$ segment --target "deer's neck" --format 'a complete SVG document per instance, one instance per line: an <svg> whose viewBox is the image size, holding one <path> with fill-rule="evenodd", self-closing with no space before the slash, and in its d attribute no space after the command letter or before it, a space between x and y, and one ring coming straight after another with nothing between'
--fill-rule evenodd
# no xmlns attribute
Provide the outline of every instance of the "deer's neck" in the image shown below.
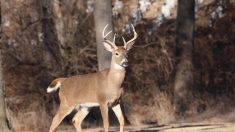
<svg viewBox="0 0 235 132"><path fill-rule="evenodd" d="M114 85L116 85L116 87L120 88L124 80L125 76L125 72L126 72L125 68L124 68L121 66L117 64L113 63L112 63L110 68L109 70L108 77L110 82Z"/></svg>

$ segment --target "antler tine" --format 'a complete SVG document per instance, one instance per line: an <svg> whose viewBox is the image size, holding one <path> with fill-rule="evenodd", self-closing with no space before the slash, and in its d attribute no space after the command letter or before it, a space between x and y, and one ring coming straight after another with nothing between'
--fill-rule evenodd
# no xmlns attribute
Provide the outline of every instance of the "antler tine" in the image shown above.
<svg viewBox="0 0 235 132"><path fill-rule="evenodd" d="M135 40L138 36L138 34L137 34L133 25L132 23L131 25L134 33L134 37L126 43L126 45L130 43Z"/></svg>
<svg viewBox="0 0 235 132"><path fill-rule="evenodd" d="M113 42L112 42L106 38L112 31L110 31L106 34L105 35L105 31L108 26L108 23L104 28L102 32L102 34L104 41L110 44L116 49L117 49L117 47L115 43L115 40L116 34L114 35Z"/></svg>
<svg viewBox="0 0 235 132"><path fill-rule="evenodd" d="M103 38L105 38L113 31L109 31L105 36L105 31L108 26L108 25L107 23L102 32Z"/></svg>
<svg viewBox="0 0 235 132"><path fill-rule="evenodd" d="M127 44L124 37L122 35L122 37L124 44L124 48L128 47L127 46Z"/></svg>
<svg viewBox="0 0 235 132"><path fill-rule="evenodd" d="M114 35L113 42L114 44L115 42L116 36L116 32Z"/></svg>

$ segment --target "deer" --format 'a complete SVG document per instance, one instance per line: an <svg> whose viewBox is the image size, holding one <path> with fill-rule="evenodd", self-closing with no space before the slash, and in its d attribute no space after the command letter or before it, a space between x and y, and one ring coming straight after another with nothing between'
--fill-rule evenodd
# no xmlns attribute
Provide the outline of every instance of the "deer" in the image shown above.
<svg viewBox="0 0 235 132"><path fill-rule="evenodd" d="M59 108L56 114L53 119L50 127L49 132L54 132L64 118L69 114L76 108L77 112L72 119L72 122L77 132L83 131L81 126L82 122L89 112L92 107L100 107L102 117L103 121L103 127L105 132L108 132L109 128L108 109L111 108L116 116L119 122L120 126L120 132L124 132L124 119L120 104L120 98L123 93L123 89L122 84L124 80L127 66L128 66L127 54L132 47L136 40L138 36L133 25L132 27L134 34L133 38L126 42L125 38L123 37L124 46L116 46L115 41L116 33L113 37L113 41L107 39L107 37L112 31L112 30L105 34L105 31L108 26L108 23L104 28L102 32L103 44L106 50L112 53L110 68L108 68L98 72L72 76L71 77L59 78L54 79L49 85L47 89L47 93L50 93L59 89L59 93L60 103Z"/></svg>

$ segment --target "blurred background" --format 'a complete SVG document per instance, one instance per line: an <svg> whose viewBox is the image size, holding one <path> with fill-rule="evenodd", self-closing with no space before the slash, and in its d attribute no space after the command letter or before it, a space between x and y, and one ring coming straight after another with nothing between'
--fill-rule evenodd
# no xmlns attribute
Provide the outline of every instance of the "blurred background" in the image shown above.
<svg viewBox="0 0 235 132"><path fill-rule="evenodd" d="M104 50L101 32L105 25L109 24L111 29L118 34L116 39L117 45L123 45L121 35L130 40L133 36L130 24L134 25L139 36L128 57L129 63L124 84L124 94L122 98L122 105L127 125L147 125L151 124L160 125L183 122L235 122L235 116L235 0L229 0L111 0L1 0L0 19L1 24L0 35L1 39L0 47L1 51L0 68L0 122L7 127L15 131L47 131L59 105L58 92L47 94L46 89L51 81L58 77L65 77L93 72L109 67L110 54ZM83 122L83 127L102 127L102 120L99 109L95 107ZM72 113L63 122L59 127L64 130L70 129ZM111 125L118 124L115 116L110 112Z"/></svg>

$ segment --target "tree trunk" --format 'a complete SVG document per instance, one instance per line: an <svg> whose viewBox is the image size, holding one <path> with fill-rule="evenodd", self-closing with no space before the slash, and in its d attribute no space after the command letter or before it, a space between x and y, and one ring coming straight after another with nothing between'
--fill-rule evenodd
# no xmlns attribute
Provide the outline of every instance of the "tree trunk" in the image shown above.
<svg viewBox="0 0 235 132"><path fill-rule="evenodd" d="M0 129L2 132L9 131L9 130L6 120L7 122L7 118L5 105L4 90L3 80L2 67L2 62L1 64L2 58L1 51L2 47L0 47ZM2 4L1 6L1 0L0 2L0 25L2 25L2 21L1 8ZM1 30L0 32L2 32Z"/></svg>
<svg viewBox="0 0 235 132"><path fill-rule="evenodd" d="M55 29L58 37L59 43L58 45L60 46L60 54L61 52L62 56L66 56L63 54L65 54L63 49L65 46L66 40L65 36L66 38L65 28L63 18L61 6L60 7L61 2L59 0L55 0L51 3L52 5L53 13L55 25Z"/></svg>
<svg viewBox="0 0 235 132"><path fill-rule="evenodd" d="M10 131L7 124L7 118L5 104L4 91L3 78L2 69L2 65L1 60L2 62L1 49L0 52L0 128L1 132L6 132Z"/></svg>
<svg viewBox="0 0 235 132"><path fill-rule="evenodd" d="M175 97L174 99L176 107L176 112L184 113L188 108L188 104L190 103L190 96L191 98L190 92L193 85L193 80L192 71L193 67L192 60L192 55L194 39L194 11L195 1L193 0L178 0L178 7L177 22L177 26L176 47L176 54L179 59L179 63L177 64L177 68L174 85L174 91Z"/></svg>
<svg viewBox="0 0 235 132"><path fill-rule="evenodd" d="M102 31L106 24L109 24L109 28L106 29L112 30L112 1L110 0L96 0L95 3L95 8L94 17L96 33L97 52L98 62L98 69L101 70L105 69L110 67L111 55L108 51L106 51L103 45ZM108 38L109 39L114 35L112 34L110 34Z"/></svg>

